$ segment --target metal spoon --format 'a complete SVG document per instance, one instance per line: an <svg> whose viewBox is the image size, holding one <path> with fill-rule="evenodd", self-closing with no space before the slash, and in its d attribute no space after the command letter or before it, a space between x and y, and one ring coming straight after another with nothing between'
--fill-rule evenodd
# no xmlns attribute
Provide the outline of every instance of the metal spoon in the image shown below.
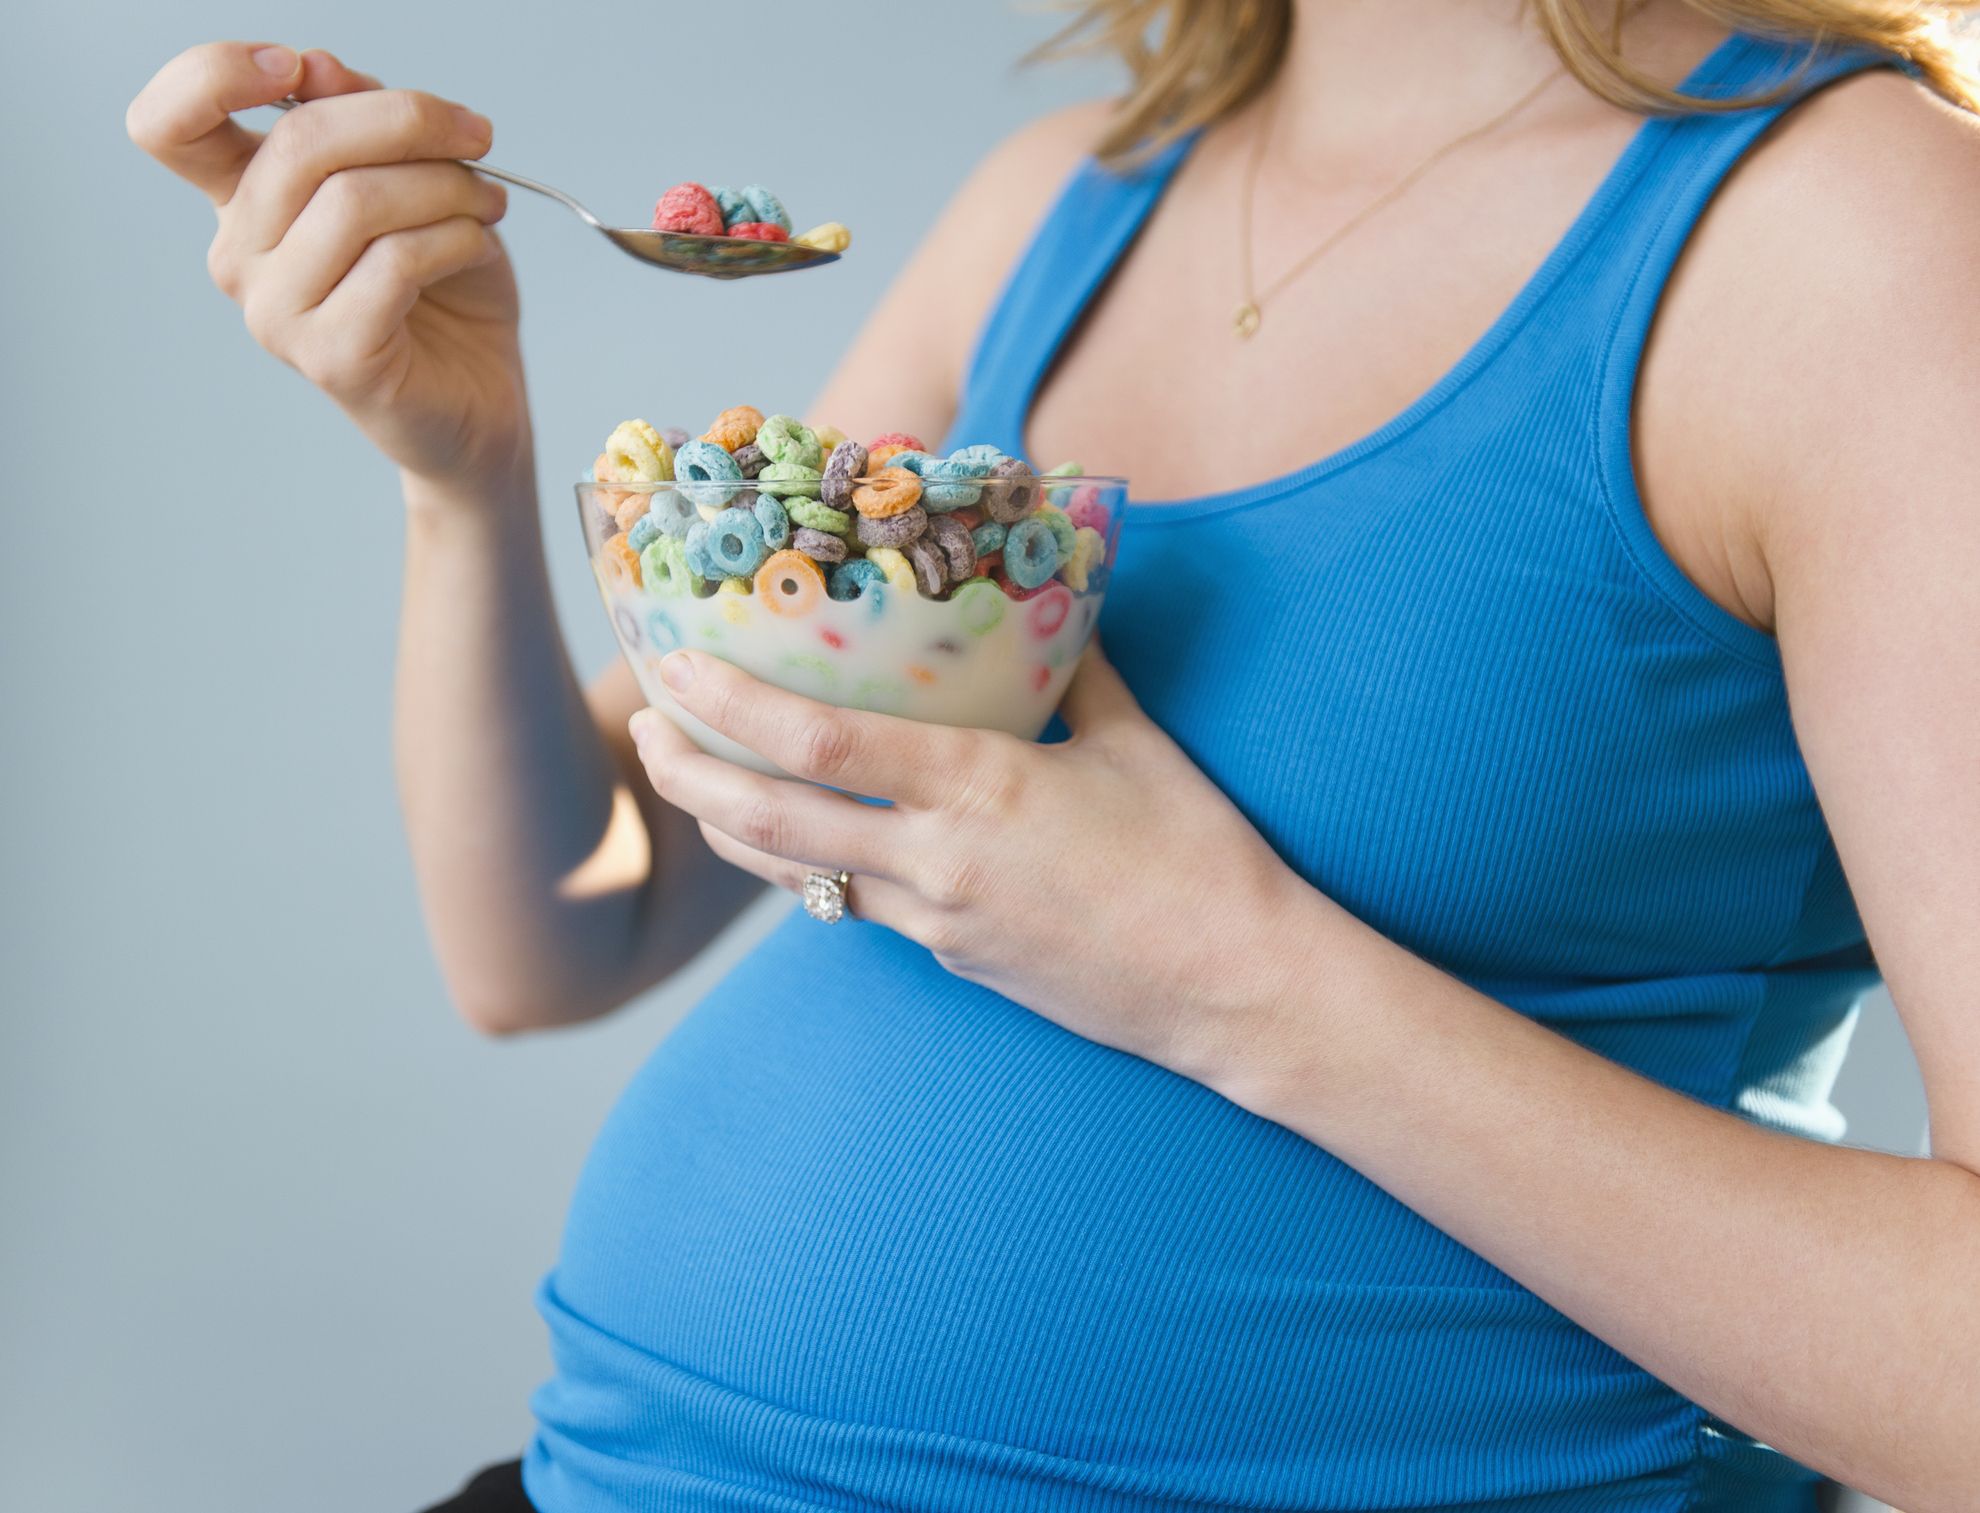
<svg viewBox="0 0 1980 1513"><path fill-rule="evenodd" d="M551 186L477 160L453 160L475 172L558 201L632 258L672 271L725 280L792 271L837 261L840 254L795 243L607 226L576 199ZM286 98L272 102L275 109L290 111L302 102Z"/></svg>

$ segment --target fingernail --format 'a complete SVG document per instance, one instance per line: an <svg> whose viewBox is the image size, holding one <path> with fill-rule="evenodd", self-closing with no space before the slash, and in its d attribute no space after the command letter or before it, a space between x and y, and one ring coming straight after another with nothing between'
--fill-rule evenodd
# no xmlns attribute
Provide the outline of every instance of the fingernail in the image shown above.
<svg viewBox="0 0 1980 1513"><path fill-rule="evenodd" d="M654 723L658 716L649 707L636 712L629 720L629 729L637 751L644 760L648 756L654 733Z"/></svg>
<svg viewBox="0 0 1980 1513"><path fill-rule="evenodd" d="M678 693L688 688L694 680L695 673L692 661L684 652L672 652L663 658L660 665L661 678L668 687Z"/></svg>
<svg viewBox="0 0 1980 1513"><path fill-rule="evenodd" d="M298 65L298 57L294 49L279 45L270 45L255 49L251 54L251 58L258 68L272 76L287 77L295 71Z"/></svg>

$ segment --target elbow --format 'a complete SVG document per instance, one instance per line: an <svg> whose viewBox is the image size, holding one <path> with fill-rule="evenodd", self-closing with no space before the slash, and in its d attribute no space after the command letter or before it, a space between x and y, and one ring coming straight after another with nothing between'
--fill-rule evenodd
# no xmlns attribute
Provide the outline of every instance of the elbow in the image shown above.
<svg viewBox="0 0 1980 1513"><path fill-rule="evenodd" d="M600 1017L618 1005L614 1002L598 1000L567 985L551 985L481 977L470 979L449 976L445 986L458 1019L477 1034L490 1038L504 1038L571 1025Z"/></svg>

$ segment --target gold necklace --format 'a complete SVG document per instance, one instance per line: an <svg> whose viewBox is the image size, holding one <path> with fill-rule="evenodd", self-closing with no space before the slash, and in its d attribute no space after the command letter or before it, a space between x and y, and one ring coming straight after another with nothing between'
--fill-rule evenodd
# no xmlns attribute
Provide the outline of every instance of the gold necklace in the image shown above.
<svg viewBox="0 0 1980 1513"><path fill-rule="evenodd" d="M1270 97L1243 180L1240 225L1241 264L1244 298L1234 313L1233 326L1237 338L1248 339L1260 328L1264 300L1275 295L1337 245L1360 224L1400 196L1447 155L1501 127L1532 102L1561 75L1558 67L1494 117L1446 142L1362 208L1261 292L1255 289L1252 244L1252 227L1255 184L1279 99L1276 92Z"/></svg>

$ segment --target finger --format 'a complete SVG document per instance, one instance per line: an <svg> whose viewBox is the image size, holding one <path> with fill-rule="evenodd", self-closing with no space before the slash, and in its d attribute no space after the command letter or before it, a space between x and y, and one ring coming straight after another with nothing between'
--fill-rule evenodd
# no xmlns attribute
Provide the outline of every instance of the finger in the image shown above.
<svg viewBox="0 0 1980 1513"><path fill-rule="evenodd" d="M476 158L488 149L493 129L486 119L464 107L417 90L365 90L322 97L296 108L277 121L243 172L229 206L230 232L240 251L253 255L276 245L327 177L345 168L431 159Z"/></svg>
<svg viewBox="0 0 1980 1513"><path fill-rule="evenodd" d="M719 858L773 885L802 896L805 877L812 871L837 871L832 867L814 868L753 848L705 820L698 825L705 842ZM854 873L845 888L847 913L910 935L912 921L919 917L916 900L911 891L888 879L872 874Z"/></svg>
<svg viewBox="0 0 1980 1513"><path fill-rule="evenodd" d="M353 267L372 241L383 235L464 215L488 226L500 220L508 204L502 187L452 163L425 162L348 169L329 176L257 273L258 295L279 310L300 312L315 308Z"/></svg>
<svg viewBox="0 0 1980 1513"><path fill-rule="evenodd" d="M175 173L202 189L218 203L226 203L262 138L232 122L230 113L273 102L287 95L305 71L295 50L276 44L225 42L193 47L173 58L145 85L127 109L126 126L131 140Z"/></svg>
<svg viewBox="0 0 1980 1513"><path fill-rule="evenodd" d="M839 868L891 875L888 857L900 848L896 838L902 817L888 809L864 804L814 785L769 777L699 751L662 750L650 732L650 722L664 717L649 713L635 717L631 727L650 783L665 802L725 832L751 848L817 870Z"/></svg>
<svg viewBox="0 0 1980 1513"><path fill-rule="evenodd" d="M297 100L306 101L334 95L381 89L383 84L376 76L351 68L334 54L324 49L307 49L300 54L304 77L289 93Z"/></svg>
<svg viewBox="0 0 1980 1513"><path fill-rule="evenodd" d="M764 683L721 659L699 652L675 651L662 659L661 674L680 706L709 725L799 777L861 795L913 803L930 803L948 776L963 766L966 732L885 715L837 708Z"/></svg>
<svg viewBox="0 0 1980 1513"><path fill-rule="evenodd" d="M1134 696L1104 653L1097 638L1088 647L1069 684L1059 712L1066 725L1075 732L1102 727L1125 720L1146 720Z"/></svg>
<svg viewBox="0 0 1980 1513"><path fill-rule="evenodd" d="M361 389L371 376L369 364L388 348L423 290L447 278L498 259L503 251L493 231L473 216L455 216L433 224L391 232L372 240L345 276L315 309L302 317L334 351L326 356L319 372L305 366L306 374L333 393Z"/></svg>

